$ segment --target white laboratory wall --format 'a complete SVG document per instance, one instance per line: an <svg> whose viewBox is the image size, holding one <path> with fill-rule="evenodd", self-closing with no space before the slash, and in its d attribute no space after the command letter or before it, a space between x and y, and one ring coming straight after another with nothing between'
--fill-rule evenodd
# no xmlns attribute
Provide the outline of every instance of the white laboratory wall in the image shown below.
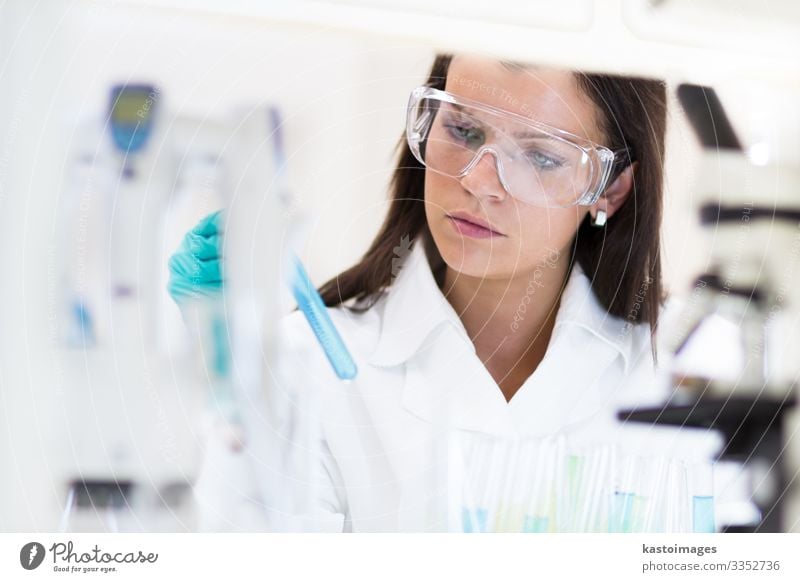
<svg viewBox="0 0 800 582"><path fill-rule="evenodd" d="M394 148L402 133L407 92L423 81L434 52L429 46L328 30L322 27L280 26L261 19L111 2L30 3L15 0L0 5L0 161L0 365L0 531L56 530L65 498L65 484L77 459L100 458L93 468L112 472L116 462L141 472L134 476L144 480L166 475L190 479L194 464L175 464L163 451L173 447L195 460L201 438L187 416L199 397L159 379L160 369L154 367L155 380L125 378L113 369L95 377L92 386L73 382L94 362L64 356L55 337L53 323L56 295L54 232L58 224L57 205L68 152L78 138L74 132L81 120L104 111L111 83L140 81L154 83L162 89L161 106L176 115L212 120L239 104L276 103L284 114L290 186L311 219L304 257L314 280L319 284L356 260L374 235L387 209L386 188L395 157ZM693 268L703 262L695 216L686 198L696 146L675 108L671 115L665 235L668 277L680 291ZM130 441L148 443L138 450L125 449ZM150 419L141 427L129 425L136 418Z"/></svg>
<svg viewBox="0 0 800 582"><path fill-rule="evenodd" d="M670 83L668 101L668 122L665 153L665 164L664 203L662 229L662 252L665 283L670 292L678 296L687 296L690 292L694 278L706 268L709 250L700 227L697 206L698 196L694 189L694 182L697 177L699 156L701 152L697 139L688 124L675 95L675 86Z"/></svg>
<svg viewBox="0 0 800 582"><path fill-rule="evenodd" d="M386 185L403 125L406 95L423 80L433 52L426 46L392 45L373 38L298 27L281 28L243 17L227 19L199 12L100 2L46 3L35 5L20 1L2 4L0 20L0 76L3 85L0 166L3 283L0 287L0 454L0 531L57 530L66 494L66 483L80 466L84 477L113 476L154 484L191 479L202 437L191 420L200 398L185 381L171 380L169 362L150 360L124 362L125 355L66 353L60 346L53 322L59 290L57 275L57 207L70 149L81 140L75 132L82 120L105 112L110 84L126 81L155 83L162 89L161 107L172 115L212 120L238 106L278 104L284 117L290 186L310 218L307 245L303 253L313 278L320 283L357 259L376 230L385 211ZM168 528L192 528L191 516L177 515Z"/></svg>
<svg viewBox="0 0 800 582"><path fill-rule="evenodd" d="M0 73L4 90L0 92L0 141L2 149L0 155L0 267L3 273L0 289L0 455L0 530L50 529L54 527L52 517L57 506L57 484L61 477L59 460L68 451L61 411L64 402L63 373L54 363L49 343L48 294L53 289L48 277L48 245L46 225L59 184L56 169L61 148L53 124L54 92L63 67L64 30L59 28L64 12L62 7L47 5L35 10L21 2L3 4L0 8Z"/></svg>

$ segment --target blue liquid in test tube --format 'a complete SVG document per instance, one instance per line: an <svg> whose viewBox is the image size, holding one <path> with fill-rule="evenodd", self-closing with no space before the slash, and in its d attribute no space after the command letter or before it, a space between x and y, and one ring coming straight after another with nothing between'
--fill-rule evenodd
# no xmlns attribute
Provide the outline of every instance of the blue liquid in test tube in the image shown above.
<svg viewBox="0 0 800 582"><path fill-rule="evenodd" d="M488 511L485 509L477 509L463 508L462 513L463 533L483 533L487 532Z"/></svg>
<svg viewBox="0 0 800 582"><path fill-rule="evenodd" d="M713 496L695 496L692 498L693 512L693 532L698 533L713 533L716 531L714 513L714 503Z"/></svg>
<svg viewBox="0 0 800 582"><path fill-rule="evenodd" d="M611 513L609 521L609 532L614 533L624 533L631 532L633 508L634 494L623 492L615 492L612 503Z"/></svg>
<svg viewBox="0 0 800 582"><path fill-rule="evenodd" d="M291 283L292 292L300 310L305 316L316 337L338 377L343 380L353 380L357 374L357 367L329 315L323 301L307 274L300 260L294 257L294 271Z"/></svg>
<svg viewBox="0 0 800 582"><path fill-rule="evenodd" d="M543 516L529 516L531 515L525 517L523 525L523 533L545 533L548 531L549 519Z"/></svg>

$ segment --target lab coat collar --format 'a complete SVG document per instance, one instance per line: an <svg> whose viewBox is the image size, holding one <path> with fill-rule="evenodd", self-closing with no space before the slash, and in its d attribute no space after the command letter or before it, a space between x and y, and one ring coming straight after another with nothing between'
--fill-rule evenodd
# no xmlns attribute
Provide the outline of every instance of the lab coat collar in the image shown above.
<svg viewBox="0 0 800 582"><path fill-rule="evenodd" d="M382 367L395 366L403 363L417 353L433 332L444 326L457 334L475 350L459 317L442 293L435 280L426 254L422 237L418 237L413 243L411 250L399 266L399 273L387 293L385 300L382 326L377 345L369 360L371 364ZM641 333L635 333L628 323L607 313L592 290L590 281L577 261L573 267L562 296L551 339L550 346L571 329L582 328L615 350L622 357L624 373L629 372L636 345L636 339L641 337Z"/></svg>
<svg viewBox="0 0 800 582"><path fill-rule="evenodd" d="M468 342L471 343L460 319L437 285L427 258L422 237L418 237L413 243L407 256L400 262L399 271L393 284L389 287L385 300L382 327L376 348L370 359L371 364L382 367L396 366L405 362L418 351L423 343L433 331L442 326L450 326Z"/></svg>

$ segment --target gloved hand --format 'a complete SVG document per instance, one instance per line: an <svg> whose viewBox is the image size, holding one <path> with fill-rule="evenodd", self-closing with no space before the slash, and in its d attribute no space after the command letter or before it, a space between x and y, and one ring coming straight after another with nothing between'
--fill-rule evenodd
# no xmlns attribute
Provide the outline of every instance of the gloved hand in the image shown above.
<svg viewBox="0 0 800 582"><path fill-rule="evenodd" d="M171 297L180 305L193 298L209 298L218 297L222 291L223 282L221 270L221 249L223 233L222 227L223 211L219 210L205 217L186 234L179 249L172 255L169 261L170 278L168 288Z"/></svg>

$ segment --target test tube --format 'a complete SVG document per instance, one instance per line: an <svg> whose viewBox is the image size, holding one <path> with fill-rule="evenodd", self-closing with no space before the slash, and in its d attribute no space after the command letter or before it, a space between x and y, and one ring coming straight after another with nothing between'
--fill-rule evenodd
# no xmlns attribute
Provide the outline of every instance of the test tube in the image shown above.
<svg viewBox="0 0 800 582"><path fill-rule="evenodd" d="M509 521L506 526L509 531L524 532L531 531L531 498L532 490L541 471L532 470L535 463L534 455L538 444L538 439L528 438L522 440L518 440L513 473L509 478L512 482L508 495L512 509Z"/></svg>
<svg viewBox="0 0 800 582"><path fill-rule="evenodd" d="M464 504L462 512L462 525L464 533L478 533L486 530L487 511L482 505L484 489L487 485L483 482L489 478L486 469L489 457L487 448L481 445L477 437L469 437L464 433L461 438L472 442L464 449L468 449L465 476L463 488L464 492Z"/></svg>
<svg viewBox="0 0 800 582"><path fill-rule="evenodd" d="M509 532L520 531L523 519L519 504L515 495L515 484L518 480L518 468L520 460L520 452L521 446L519 438L508 441L504 441L502 448L504 454L505 462L502 471L502 488L499 494L496 523L495 527L496 531Z"/></svg>
<svg viewBox="0 0 800 582"><path fill-rule="evenodd" d="M501 442L495 439L490 439L488 443L489 457L490 461L487 472L487 483L484 506L487 510L486 525L485 531L494 531L497 527L498 505L500 501L500 493L503 474L504 456L504 452Z"/></svg>
<svg viewBox="0 0 800 582"><path fill-rule="evenodd" d="M567 487L563 490L565 497L564 507L566 511L561 531L573 532L578 531L577 525L578 515L584 493L583 489L586 478L585 473L587 469L587 460L585 455L574 452L569 452L564 459L565 466Z"/></svg>
<svg viewBox="0 0 800 582"><path fill-rule="evenodd" d="M615 478L617 482L613 488L609 519L608 531L612 533L628 533L634 531L641 531L641 527L635 527L641 519L637 519L641 512L640 510L635 516L635 509L642 507L641 498L636 502L636 481L640 468L636 457L619 454L615 456Z"/></svg>
<svg viewBox="0 0 800 582"><path fill-rule="evenodd" d="M601 498L607 487L607 471L609 463L609 447L602 445L592 451L587 462L588 470L584 473L588 477L583 483L583 495L581 507L579 514L579 522L578 531L583 532L593 531L597 528Z"/></svg>
<svg viewBox="0 0 800 582"><path fill-rule="evenodd" d="M662 456L658 456L652 459L648 459L643 477L644 486L642 490L646 491L647 504L644 523L644 532L664 532L664 513L667 508L667 491L666 487L668 466L667 460Z"/></svg>
<svg viewBox="0 0 800 582"><path fill-rule="evenodd" d="M332 321L322 300L299 259L294 257L294 271L291 283L291 288L299 309L303 313L335 372L339 378L346 381L354 379L357 374L357 367Z"/></svg>
<svg viewBox="0 0 800 582"><path fill-rule="evenodd" d="M531 533L542 533L548 531L549 525L545 509L547 505L545 490L545 484L551 482L552 474L549 463L549 457L546 453L548 440L544 439L537 442L530 447L526 457L529 474L533 472L533 481L529 496L528 507L523 524L523 531Z"/></svg>
<svg viewBox="0 0 800 582"><path fill-rule="evenodd" d="M568 509L569 497L567 487L567 464L566 443L563 435L559 435L556 441L554 451L554 461L555 476L554 483L555 487L551 495L551 502L554 508L555 531L568 531L568 521L569 513Z"/></svg>
<svg viewBox="0 0 800 582"><path fill-rule="evenodd" d="M690 531L689 512L689 495L686 466L680 459L671 459L668 463L664 500L663 519L665 532L672 533Z"/></svg>
<svg viewBox="0 0 800 582"><path fill-rule="evenodd" d="M709 463L695 463L690 467L691 478L692 512L692 531L696 533L714 533L716 529L714 510L713 485L713 465Z"/></svg>

